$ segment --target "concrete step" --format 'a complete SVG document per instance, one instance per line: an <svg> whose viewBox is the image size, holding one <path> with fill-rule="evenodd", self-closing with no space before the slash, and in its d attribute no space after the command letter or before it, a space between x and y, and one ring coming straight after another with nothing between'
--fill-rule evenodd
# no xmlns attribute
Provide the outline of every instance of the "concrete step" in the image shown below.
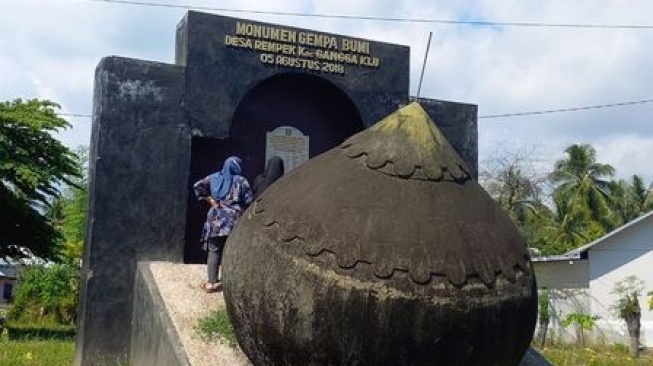
<svg viewBox="0 0 653 366"><path fill-rule="evenodd" d="M154 365L187 366L247 366L252 364L241 351L217 340L209 341L202 339L195 329L200 319L207 317L213 312L226 306L221 292L205 293L200 286L206 279L206 266L164 262L139 262L136 276L130 364L142 366Z"/></svg>

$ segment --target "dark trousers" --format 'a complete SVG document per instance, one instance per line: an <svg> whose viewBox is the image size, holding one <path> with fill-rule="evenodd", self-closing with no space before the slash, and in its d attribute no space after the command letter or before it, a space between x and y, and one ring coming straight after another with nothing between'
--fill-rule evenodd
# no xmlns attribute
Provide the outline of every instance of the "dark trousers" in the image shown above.
<svg viewBox="0 0 653 366"><path fill-rule="evenodd" d="M208 251L207 268L208 278L208 282L212 284L218 282L218 273L221 263L223 250L226 242L227 237L215 237L209 238L204 249Z"/></svg>

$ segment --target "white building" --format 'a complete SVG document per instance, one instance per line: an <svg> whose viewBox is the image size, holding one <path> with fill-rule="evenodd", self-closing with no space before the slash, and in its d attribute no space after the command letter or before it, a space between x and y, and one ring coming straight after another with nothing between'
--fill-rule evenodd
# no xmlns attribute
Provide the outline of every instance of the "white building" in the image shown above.
<svg viewBox="0 0 653 366"><path fill-rule="evenodd" d="M7 304L11 299L13 295L13 291L15 287L18 275L18 271L16 266L2 260L0 260L0 304Z"/></svg>
<svg viewBox="0 0 653 366"><path fill-rule="evenodd" d="M593 242L562 255L533 258L539 288L551 290L551 302L553 310L551 326L555 335L567 340L575 336L575 330L560 327L559 323L567 314L577 311L598 317L596 330L592 334L593 340L628 344L628 334L625 322L617 318L609 309L618 298L613 292L616 283L634 275L644 282L644 288L638 301L642 310L641 321L642 325L640 341L644 346L653 347L653 310L649 310L648 292L653 290L653 211L617 229Z"/></svg>

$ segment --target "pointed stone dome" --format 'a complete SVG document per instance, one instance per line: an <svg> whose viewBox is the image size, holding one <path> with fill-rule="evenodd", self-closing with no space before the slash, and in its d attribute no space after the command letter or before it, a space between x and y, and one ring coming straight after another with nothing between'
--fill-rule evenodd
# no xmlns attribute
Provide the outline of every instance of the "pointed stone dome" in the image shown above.
<svg viewBox="0 0 653 366"><path fill-rule="evenodd" d="M367 130L353 136L337 148L314 159L274 188L254 205L253 210L269 233L284 242L293 239L310 257L329 252L343 269L359 265L372 267L377 277L388 278L396 271L408 274L415 282L426 283L434 276L443 277L456 286L463 286L469 277L480 277L486 285L492 285L498 274L514 281L516 270L528 271L528 253L521 237L510 220L477 183L471 179L466 166L419 104L414 103L395 112ZM287 180L292 180L293 189L288 189Z"/></svg>
<svg viewBox="0 0 653 366"><path fill-rule="evenodd" d="M351 137L341 145L347 156L354 158L364 156L365 164L372 169L377 169L389 175L418 179L436 181L446 180L459 182L470 179L469 169L435 125L428 115L418 103L414 102L390 115L369 129Z"/></svg>
<svg viewBox="0 0 653 366"><path fill-rule="evenodd" d="M470 178L469 170L419 104L413 103L397 111L370 128L353 136L339 146L309 161L277 181L247 210L227 243L224 264L227 306L243 350L258 365L348 364L375 365L516 365L528 346L534 328L536 312L536 291L533 271L524 242L511 220L478 184Z"/></svg>

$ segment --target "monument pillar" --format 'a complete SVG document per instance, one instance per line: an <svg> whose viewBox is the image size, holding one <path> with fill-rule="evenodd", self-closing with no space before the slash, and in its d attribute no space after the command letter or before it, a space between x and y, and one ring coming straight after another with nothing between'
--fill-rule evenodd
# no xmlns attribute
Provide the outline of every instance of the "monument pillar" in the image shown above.
<svg viewBox="0 0 653 366"><path fill-rule="evenodd" d="M476 180L478 180L478 132L477 119L478 109L477 105L457 102L420 98L418 101L424 109L434 121L437 126L454 149L466 163L470 170L470 175Z"/></svg>
<svg viewBox="0 0 653 366"><path fill-rule="evenodd" d="M190 151L190 136L182 108L184 78L183 67L115 57L109 57L102 60L96 70L89 180L89 213L84 257L75 365L100 365L126 363L129 355L134 274L136 262L142 260L182 261L187 190L186 185Z"/></svg>

